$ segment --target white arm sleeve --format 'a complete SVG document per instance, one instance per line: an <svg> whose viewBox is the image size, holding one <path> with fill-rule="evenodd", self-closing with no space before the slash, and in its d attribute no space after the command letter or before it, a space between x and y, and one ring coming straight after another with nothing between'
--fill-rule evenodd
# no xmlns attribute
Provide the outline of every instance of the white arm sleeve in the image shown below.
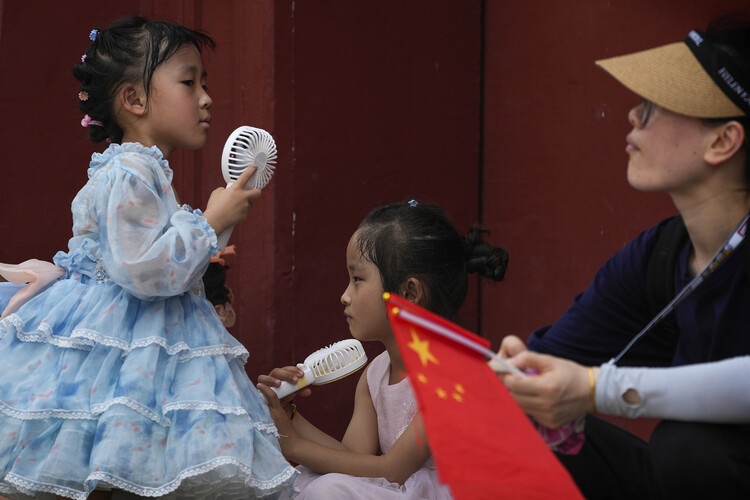
<svg viewBox="0 0 750 500"><path fill-rule="evenodd" d="M602 365L595 391L596 409L602 413L633 418L646 417L686 421L717 423L750 423L750 355L714 362L666 368L640 368L620 367L607 363ZM642 401L638 404L630 404L622 397L630 389L637 391Z"/></svg>

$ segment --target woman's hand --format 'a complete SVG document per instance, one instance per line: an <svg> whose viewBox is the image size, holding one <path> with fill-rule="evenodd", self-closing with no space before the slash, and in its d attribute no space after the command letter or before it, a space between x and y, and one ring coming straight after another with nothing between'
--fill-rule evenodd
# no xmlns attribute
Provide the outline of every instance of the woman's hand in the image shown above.
<svg viewBox="0 0 750 500"><path fill-rule="evenodd" d="M508 359L514 356L527 349L524 342L518 337L514 335L509 335L503 338L498 354L501 358Z"/></svg>
<svg viewBox="0 0 750 500"><path fill-rule="evenodd" d="M247 217L252 206L252 200L259 198L261 194L261 189L244 190L246 185L258 168L254 166L246 169L232 185L226 188L222 187L216 188L211 194L203 215L217 234L221 234L225 230L236 225Z"/></svg>
<svg viewBox="0 0 750 500"><path fill-rule="evenodd" d="M500 348L497 354L501 359L508 359L527 349L524 343L518 336L510 335L503 338ZM494 358L489 361L488 365L496 374L501 375L505 374L508 371L506 366L501 364Z"/></svg>
<svg viewBox="0 0 750 500"><path fill-rule="evenodd" d="M574 421L592 410L591 388L588 368L573 362L552 356L522 350L508 360L522 370L535 371L537 375L522 376L504 375L503 381L522 410L540 424L553 429ZM594 376L598 377L598 366L594 370Z"/></svg>

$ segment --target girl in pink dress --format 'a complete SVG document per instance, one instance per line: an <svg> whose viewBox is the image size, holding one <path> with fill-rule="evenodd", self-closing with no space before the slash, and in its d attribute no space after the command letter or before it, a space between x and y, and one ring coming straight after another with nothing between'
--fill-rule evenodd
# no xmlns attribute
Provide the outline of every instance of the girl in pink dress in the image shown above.
<svg viewBox="0 0 750 500"><path fill-rule="evenodd" d="M361 341L381 341L386 350L374 359L362 374L356 389L353 415L342 440L337 440L318 429L297 412L289 396L281 402L269 386L277 387L283 380L294 384L303 374L299 368L292 366L274 369L268 376L260 376L258 387L268 398L272 417L279 431L282 451L289 460L299 464L302 474L296 484L302 499L364 498L369 499L451 499L452 495L447 485L440 483L421 422L416 403L386 312L382 296L384 292L394 293L449 319L453 319L466 295L469 273L474 272L497 281L504 277L508 254L502 248L494 248L480 238L486 230L474 225L465 236L460 235L440 208L411 201L377 208L366 217L349 241L346 254L349 283L341 298L351 335ZM300 396L309 395L310 389L302 389Z"/></svg>

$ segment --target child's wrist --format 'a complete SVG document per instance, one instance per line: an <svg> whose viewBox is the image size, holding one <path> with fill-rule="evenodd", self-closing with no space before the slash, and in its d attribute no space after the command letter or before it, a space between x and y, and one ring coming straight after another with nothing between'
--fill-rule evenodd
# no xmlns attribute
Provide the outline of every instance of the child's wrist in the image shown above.
<svg viewBox="0 0 750 500"><path fill-rule="evenodd" d="M226 228L218 221L216 219L211 213L205 212L202 215L213 229L217 235L221 234Z"/></svg>

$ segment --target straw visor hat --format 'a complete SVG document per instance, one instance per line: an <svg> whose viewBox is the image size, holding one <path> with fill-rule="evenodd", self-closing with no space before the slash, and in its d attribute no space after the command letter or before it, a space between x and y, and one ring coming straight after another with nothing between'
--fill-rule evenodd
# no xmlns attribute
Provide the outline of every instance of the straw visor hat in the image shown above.
<svg viewBox="0 0 750 500"><path fill-rule="evenodd" d="M597 64L630 90L662 107L674 112L692 117L712 118L736 117L746 115L722 90L706 71L685 42L678 42L643 51L596 61Z"/></svg>

